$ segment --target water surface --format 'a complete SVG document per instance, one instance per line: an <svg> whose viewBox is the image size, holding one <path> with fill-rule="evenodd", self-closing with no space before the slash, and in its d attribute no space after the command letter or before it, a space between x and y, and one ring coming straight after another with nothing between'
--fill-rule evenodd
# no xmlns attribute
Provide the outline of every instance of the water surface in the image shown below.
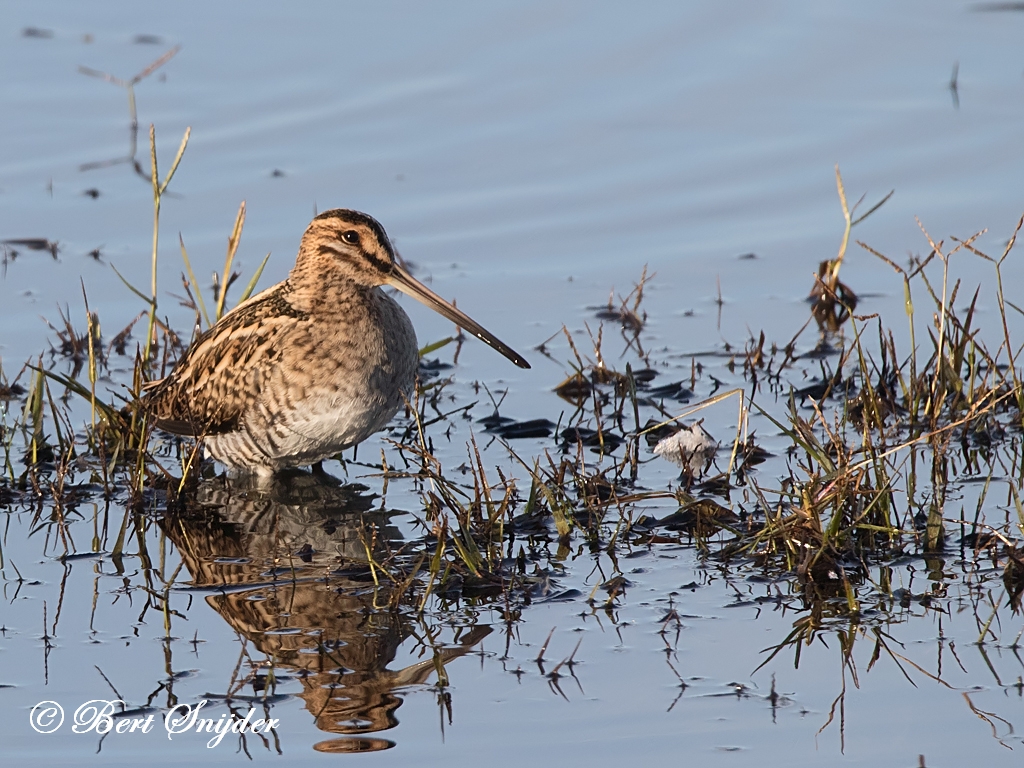
<svg viewBox="0 0 1024 768"><path fill-rule="evenodd" d="M435 435L435 448L448 469L467 460L465 444L493 408L475 381L505 395L503 416L558 420L573 410L550 391L571 369L562 324L583 339L611 290L624 296L649 266L644 343L666 381L689 377L695 354L741 348L752 334L785 345L809 318L805 297L820 261L835 256L843 228L833 169L839 163L851 201L895 195L853 233L898 262L930 249L915 217L937 241L989 228L978 247L998 255L1024 208L1022 13L986 11L966 2L653 4L638 10L610 3L300 5L183 3L162 7L54 2L3 6L0 54L0 239L44 238L60 244L57 256L12 245L0 288L0 360L8 380L52 343L61 308L84 327L83 285L108 340L145 307L110 270L148 292L152 225L152 192L127 161L83 171L82 165L124 157L130 144L125 90L76 71L80 65L128 79L176 44L182 51L136 87L140 127L138 159L148 172L146 130L155 124L160 168L167 169L186 126L192 138L161 212L159 312L187 335L193 314L181 304L179 232L201 279L222 267L224 246L240 201L249 211L238 260L244 279L271 252L261 286L284 278L310 216L331 206L361 209L379 218L420 277L521 351L555 337L521 372L479 343L462 348L451 392L473 417ZM999 611L998 642L975 645L987 618L968 556L950 552L940 597L932 598L935 565L913 557L893 565L893 587L909 597L885 626L910 681L889 655L869 667L875 645L866 634L855 643L856 682L841 664L838 621L795 660L789 649L757 669L806 609L792 581L717 568L688 543L660 543L632 549L616 564L630 584L607 611L586 601L617 567L577 541L568 555L539 558L554 580L550 593L506 624L500 602L472 601L401 626L366 627L316 613L322 585L303 595L292 658L277 687L280 743L247 742L255 760L324 761L313 746L337 737L316 714L317 687L302 673L310 628L376 638L345 664L385 698L389 728L371 733L396 745L371 759L387 762L485 759L499 765L538 759L605 764L642 758L732 763L885 765L1016 764L1022 747L1020 614ZM62 732L44 738L27 727L28 710L43 698L70 704L113 695L97 668L132 706L166 707L228 691L241 655L276 653L297 627L261 627L256 606L270 578L258 559L321 531L299 511L293 540L209 538L193 563L179 531L152 527L151 554L166 576L181 565L169 643L160 614L146 609L145 571L139 557L66 559L52 529L34 527L32 509L5 510L0 644L4 754L42 764L245 760L234 741L210 750L197 738L134 734L104 740ZM852 245L842 277L905 343L902 283L888 266ZM977 316L994 349L1001 339L988 266L958 254L952 273L984 286ZM394 482L386 499L396 537L416 539L422 499L414 483ZM419 676L425 648L446 648L451 712L432 675ZM445 320L405 301L423 344L451 333ZM77 509L71 552L90 553L94 498ZM745 385L724 357L701 358L724 387ZM654 461L642 468L648 488L676 483L675 469ZM708 414L707 429L721 438L736 424L733 404ZM499 441L484 447L485 462L524 476ZM107 388L120 392L132 360L114 356ZM542 456L555 442L538 438L513 443L521 457ZM609 363L621 368L630 355L607 324ZM786 449L766 420L754 421L767 451ZM1013 466L1004 469L995 508L1008 511ZM381 493L381 480L354 466L348 476ZM1003 267L1007 286L1024 278L1015 253ZM253 589L210 590L205 580L231 578ZM333 613L364 617L357 593ZM977 490L965 484L960 502L972 514ZM371 461L385 444L374 437L360 457ZM547 676L579 644L574 665ZM806 352L818 339L811 329L797 343ZM553 627L543 668L534 661ZM828 715L845 684L843 711ZM705 376L695 397L717 389ZM820 372L809 360L796 378Z"/></svg>

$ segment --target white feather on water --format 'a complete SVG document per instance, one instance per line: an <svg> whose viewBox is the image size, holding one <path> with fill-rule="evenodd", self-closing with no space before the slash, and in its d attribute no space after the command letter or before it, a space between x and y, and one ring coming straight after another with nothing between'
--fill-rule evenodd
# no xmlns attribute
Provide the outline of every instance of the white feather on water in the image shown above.
<svg viewBox="0 0 1024 768"><path fill-rule="evenodd" d="M653 449L655 454L680 466L686 471L693 475L703 474L704 468L718 448L718 443L703 429L698 422L688 427L684 427L679 431L660 440Z"/></svg>

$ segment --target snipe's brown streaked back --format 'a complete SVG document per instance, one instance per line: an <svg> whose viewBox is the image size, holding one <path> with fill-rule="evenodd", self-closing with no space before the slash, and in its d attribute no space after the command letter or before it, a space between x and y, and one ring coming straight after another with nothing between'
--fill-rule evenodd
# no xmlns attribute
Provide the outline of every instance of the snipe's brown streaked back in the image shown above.
<svg viewBox="0 0 1024 768"><path fill-rule="evenodd" d="M195 340L166 378L148 385L141 401L157 426L171 433L201 437L210 455L230 467L267 476L280 469L316 463L362 441L386 425L411 394L418 365L418 343L410 320L400 305L380 288L389 284L427 305L500 352L519 367L530 368L524 358L410 275L398 262L387 234L375 219L357 211L333 209L316 216L303 235L296 262L287 279L240 304Z"/></svg>

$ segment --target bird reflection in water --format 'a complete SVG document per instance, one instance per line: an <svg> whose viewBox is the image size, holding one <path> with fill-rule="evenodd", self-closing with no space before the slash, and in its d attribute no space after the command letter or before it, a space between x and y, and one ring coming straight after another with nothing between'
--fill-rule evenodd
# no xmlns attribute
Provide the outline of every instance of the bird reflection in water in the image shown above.
<svg viewBox="0 0 1024 768"><path fill-rule="evenodd" d="M394 597L391 581L381 575L377 586L368 565L367 546L371 541L375 558L401 547L400 535L383 511L371 511L376 499L358 486L343 486L325 476L296 470L262 485L246 485L244 479L203 481L190 510L167 515L161 524L179 550L196 590L221 589L205 598L228 624L270 660L278 676L291 669L302 684L300 695L320 730L346 736L314 744L317 751L338 752L386 749L395 742L365 736L397 726L396 711L403 701L396 689L423 684L436 669L433 657L395 671L388 668L402 643L413 633L414 620L407 610L388 608ZM437 651L442 663L466 654L490 632L490 627L478 626L463 630L454 643Z"/></svg>

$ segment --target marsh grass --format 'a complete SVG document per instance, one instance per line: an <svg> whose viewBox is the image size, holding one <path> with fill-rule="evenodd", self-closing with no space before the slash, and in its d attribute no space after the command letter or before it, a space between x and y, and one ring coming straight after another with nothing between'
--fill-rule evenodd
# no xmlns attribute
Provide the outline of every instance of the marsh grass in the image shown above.
<svg viewBox="0 0 1024 768"><path fill-rule="evenodd" d="M877 316L857 314L856 293L840 279L853 227L883 206L889 194L860 217L849 207L838 167L835 176L845 226L838 255L818 269L809 322L784 344L761 333L683 368L666 366L643 345L646 267L631 292L594 309L599 324L575 336L566 328L538 348L553 360L565 341L564 380L551 388L566 406L556 420L514 421L498 415L502 400L485 388L495 414L468 434L459 467L442 464L434 440L455 440L478 402L458 403L454 380L426 359L415 396L390 432L379 463L345 460L381 486L381 511L393 482L415 491L417 539L393 544L377 523L366 521L358 536L376 611L424 619L467 604L498 605L510 635L532 602L560 595L560 574L581 556L591 558L599 577L584 600L592 611L613 614L630 587L619 561L632 553L666 544L692 546L706 566L732 578L755 573L786 590L799 615L787 637L766 651L762 666L787 650L799 666L802 650L826 635L837 639L842 663L841 687L825 726L838 717L842 726L847 681L860 685L853 648L871 644L869 669L885 658L906 675L927 674L903 655L885 628L899 621L906 603L943 596L949 559L957 557L970 593L981 645L999 641L999 611L1020 612L1024 583L1021 418L1024 399L1011 330L1022 311L1005 297L1002 271L1024 219L997 258L977 249L978 234L947 246L922 229L930 254L903 265L859 240L859 247L895 271L904 297L909 346ZM178 614L170 605L182 565L169 566L167 531L157 521L211 514L195 498L217 473L195 443L157 435L131 404L146 383L162 377L187 345L159 313L157 275L161 202L188 145L188 130L163 180L158 173L155 129L150 129L150 176L154 205L150 287L146 292L121 279L144 307L107 345L84 290L81 323L62 310L50 352L27 363L13 380L0 379L3 398L1 506L32 508L34 531L45 532L44 552L63 558L106 551L120 574L131 557L142 567L143 615L157 611L169 639ZM648 467L656 441L707 416L727 425L735 408L736 417L711 464L670 478ZM195 330L214 324L229 308L229 290L241 277L234 267L245 220L243 201L228 239L224 266L205 297L181 236L184 302L195 314ZM952 259L974 258L993 268L999 337L989 343L979 324L980 293L951 278ZM922 594L894 587L893 568L909 557L922 564L932 585ZM110 395L111 357L132 358L132 380ZM441 704L446 694L444 656L425 627L423 646L432 650ZM974 509L957 508L965 478L985 478ZM624 349L608 354L604 328L617 328ZM241 290L238 302L253 294L269 254ZM556 687L561 669L572 671L575 650L548 675ZM447 348L452 336L423 347L424 358ZM90 527L88 551L73 535L84 522ZM819 335L813 345L799 341L813 321ZM797 387L801 374L818 367L819 379ZM129 342L134 327L146 328L132 354ZM84 427L75 421L79 405L89 408ZM272 697L274 668L268 669L264 689ZM289 578L299 581L293 558Z"/></svg>

